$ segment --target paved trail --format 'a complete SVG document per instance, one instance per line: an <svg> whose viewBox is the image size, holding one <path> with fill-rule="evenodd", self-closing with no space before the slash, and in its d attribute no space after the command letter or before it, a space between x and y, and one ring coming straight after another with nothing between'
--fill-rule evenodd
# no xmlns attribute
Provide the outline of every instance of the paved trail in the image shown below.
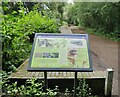
<svg viewBox="0 0 120 97"><path fill-rule="evenodd" d="M91 52L98 57L101 64L98 64L98 66L92 67L95 69L100 70L98 69L102 70L106 70L107 68L111 68L115 71L114 73L113 84L113 88L112 95L117 95L118 93L118 42L114 42L108 39L106 39L102 37L94 35L89 35L90 44ZM73 33L77 34L80 33L78 34L82 33L86 33L85 32L84 30L81 30L75 27L70 27L70 29L71 29Z"/></svg>

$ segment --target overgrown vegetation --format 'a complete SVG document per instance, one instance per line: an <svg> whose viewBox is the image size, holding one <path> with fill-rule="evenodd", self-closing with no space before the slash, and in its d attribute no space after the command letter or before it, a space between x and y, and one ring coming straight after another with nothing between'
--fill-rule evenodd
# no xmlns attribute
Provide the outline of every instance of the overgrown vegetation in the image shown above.
<svg viewBox="0 0 120 97"><path fill-rule="evenodd" d="M16 67L20 66L17 64L21 64L22 61L25 60L26 57L27 59L29 52L30 54L31 44L28 40L27 42L28 39L27 36L24 35L24 33L19 33L17 32L16 23L18 21L19 17L18 18L11 15L6 15L2 21L2 45L3 43L2 50L3 50L2 53L2 66L3 70L12 71L10 70L15 70L15 66Z"/></svg>
<svg viewBox="0 0 120 97"><path fill-rule="evenodd" d="M88 32L99 35L103 35L107 37L116 41L120 41L120 38L118 38L118 33L120 26L118 18L120 15L118 8L120 8L120 2L116 3L81 3L83 2L78 3L78 2L72 5L68 5L64 3L46 2L42 3L38 2L2 2L3 15L2 16L2 48L2 70L6 71L7 72L3 73L6 78L10 71L15 71L18 66L27 58L29 57L31 50L33 40L35 32L36 33L59 33L58 28L64 23L68 24L62 20L66 20L69 24L77 25L77 26L85 28ZM62 95L66 97L72 97L73 95L74 90L70 92L67 88L64 93L60 93L60 91L57 86L55 89L49 89L45 90L44 86L44 82L41 82L36 79L30 79L25 82L25 84L19 85L17 81L12 83L7 80L9 79L3 79L2 87L3 89L3 95L8 95L17 97L22 95L26 96L30 96L33 97L33 95L37 96L41 96L58 97ZM95 97L97 96L92 96L91 91L91 90L84 80L80 80L79 84L77 88L77 96L80 97ZM64 5L67 9L64 17ZM67 16L67 21L66 19Z"/></svg>
<svg viewBox="0 0 120 97"><path fill-rule="evenodd" d="M6 10L4 16L3 14L2 27L2 41L3 45L2 50L3 50L2 55L2 69L6 71L14 71L16 67L17 67L27 58L28 58L30 53L34 36L35 33L59 33L58 28L60 24L55 18L47 17L49 16L45 14L43 15L39 12L36 6L38 5L35 5L34 10L29 12L30 13L25 14L25 9L22 3L17 3L17 6L18 10L15 10L9 9L11 13L7 13L8 8L7 4L5 7L4 5L4 11L6 7ZM46 11L45 9L44 13Z"/></svg>
<svg viewBox="0 0 120 97"><path fill-rule="evenodd" d="M39 81L36 79L29 79L24 83L26 84L20 85L19 86L17 81L13 83L8 82L3 85L4 86L3 89L4 87L3 91L3 95L8 96L6 95L11 96L17 97L20 96L27 96L31 97L36 96L41 97L45 97L45 95L49 95L50 97L54 97L60 94L57 93L59 93L58 90L57 86L56 85L55 89L51 90L52 89L47 89L45 92L44 86L44 82Z"/></svg>
<svg viewBox="0 0 120 97"><path fill-rule="evenodd" d="M73 5L72 6L68 11L68 21L70 24L74 24L75 25L93 29L93 34L101 34L114 40L119 41L120 39L119 37L118 39L118 33L120 26L118 19L119 15L120 17L120 12L118 10L120 7L120 2L113 3L109 2L110 3L106 2L101 3L95 2L87 3L83 2L79 2L78 4L78 2Z"/></svg>
<svg viewBox="0 0 120 97"><path fill-rule="evenodd" d="M74 93L74 90L70 91L69 90L67 87L64 92L60 92L58 85L57 87L56 85L54 89L45 89L44 82L42 80L38 80L34 78L32 79L30 79L26 80L25 84L20 84L16 81L17 82L13 82L11 83L8 79L4 79L3 83L4 82L3 84L2 82L3 86L2 84L3 88L3 96L7 97L8 96L12 96L17 97L22 96L26 97L27 96L31 97L35 96L40 97L49 97L47 96L52 97L73 97ZM84 79L81 79L79 82L79 84L77 88L77 92L76 96L79 97L96 97L98 96L94 96L91 94L91 90L88 85Z"/></svg>
<svg viewBox="0 0 120 97"><path fill-rule="evenodd" d="M3 2L2 5L3 12L2 21L2 45L3 43L2 51L3 49L2 56L2 66L3 70L10 71L15 70L15 68L19 66L27 57L29 57L34 36L35 33L59 33L58 30L59 27L67 17L67 22L70 24L76 25L80 27L84 27L87 31L93 34L102 35L119 42L120 38L118 38L118 33L120 26L118 18L120 15L119 11L118 13L118 9L120 6L120 2L116 3L91 3L93 2L89 3L78 2L72 5L70 5L63 3L57 3L53 2L53 3L49 2L39 3L41 2L34 3L36 2ZM67 8L67 10L65 9L63 8ZM62 14L66 13L65 14L65 15Z"/></svg>

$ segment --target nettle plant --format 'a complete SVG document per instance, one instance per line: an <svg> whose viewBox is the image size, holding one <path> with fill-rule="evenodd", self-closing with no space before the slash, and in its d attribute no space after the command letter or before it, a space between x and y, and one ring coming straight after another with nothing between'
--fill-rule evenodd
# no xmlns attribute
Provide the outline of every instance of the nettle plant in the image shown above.
<svg viewBox="0 0 120 97"><path fill-rule="evenodd" d="M55 89L51 90L52 89L46 89L45 91L44 86L44 82L43 81L41 82L36 79L32 78L34 79L29 79L26 81L24 85L21 85L19 86L17 81L13 83L10 84L9 82L3 83L3 97L5 94L5 96L9 95L7 96L16 96L14 97L23 96L28 96L32 97L35 96L44 97L49 95L49 97L55 97L59 95L59 90L57 86L56 85Z"/></svg>
<svg viewBox="0 0 120 97"><path fill-rule="evenodd" d="M76 87L77 92L76 96L77 94L77 97L99 97L97 95L93 96L91 92L92 92L91 87L90 89L88 84L87 84L85 79L79 79L79 83L77 89Z"/></svg>
<svg viewBox="0 0 120 97"><path fill-rule="evenodd" d="M80 97L87 97L91 96L91 92L89 87L85 80L86 79L80 79L79 82L79 84L77 88L76 87L77 92L77 96Z"/></svg>
<svg viewBox="0 0 120 97"><path fill-rule="evenodd" d="M21 85L19 85L17 81L13 83L8 82L7 80L5 81L4 82L2 86L3 86L3 96L13 96L17 97L22 96L27 96L34 97L32 96L45 97L49 97L47 96L52 97L73 97L74 90L70 91L69 90L67 87L63 93L61 92L60 91L58 87L59 86L55 86L55 88L53 89L45 89L44 84L44 82L36 79L34 78L33 78L31 79L26 80L25 84ZM77 88L77 92L76 96L79 97L98 97L96 96L92 96L91 91L91 90L88 86L88 84L86 84L85 80L81 80L80 79L79 84Z"/></svg>

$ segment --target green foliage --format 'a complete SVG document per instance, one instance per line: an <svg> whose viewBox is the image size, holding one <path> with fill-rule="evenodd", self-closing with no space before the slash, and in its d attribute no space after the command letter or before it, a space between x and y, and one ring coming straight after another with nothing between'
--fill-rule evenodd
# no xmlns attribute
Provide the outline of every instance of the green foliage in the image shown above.
<svg viewBox="0 0 120 97"><path fill-rule="evenodd" d="M76 87L77 93L76 95L79 97L96 97L98 96L93 96L91 93L91 87L90 89L88 85L85 80L86 79L80 79L79 82L79 84L77 88Z"/></svg>
<svg viewBox="0 0 120 97"><path fill-rule="evenodd" d="M59 24L60 25L64 24L62 23L64 19L63 15L64 11L65 3L61 2L57 3L59 2L51 2L47 3L41 3L44 4L49 8L43 12L43 14L48 16L49 17L57 19L57 20Z"/></svg>
<svg viewBox="0 0 120 97"><path fill-rule="evenodd" d="M3 84L3 95L8 95L17 97L20 96L26 96L33 97L34 96L45 97L49 96L50 97L57 97L55 96L59 95L59 90L57 86L56 88L52 90L50 89L46 89L48 90L44 91L44 82L41 82L36 79L32 78L34 79L28 79L25 83L25 85L21 85L19 86L17 82L17 81L13 83L5 82Z"/></svg>
<svg viewBox="0 0 120 97"><path fill-rule="evenodd" d="M56 87L52 90L53 89L47 89L46 92L47 90L46 94L50 96L48 97L56 97L60 95L60 93L58 87L59 86L54 86Z"/></svg>
<svg viewBox="0 0 120 97"><path fill-rule="evenodd" d="M50 18L46 16L42 16L41 14L36 11L31 11L31 12L24 16L22 17L24 18L19 19L16 25L18 25L16 27L18 32L24 33L26 35L31 35L35 33L58 33L58 26L55 20L54 19L50 19Z"/></svg>
<svg viewBox="0 0 120 97"><path fill-rule="evenodd" d="M95 2L87 3L79 2L81 3L76 3L69 9L68 14L68 22L73 24L76 25L82 26L90 28L96 29L98 33L102 33L100 34L107 36L105 37L109 36L109 38L113 38L117 40L119 40L118 37L118 29L120 26L118 23L118 18L120 15L119 10L118 12L118 8L120 8L120 2L112 3L108 2L110 3L103 2L105 3L99 3Z"/></svg>
<svg viewBox="0 0 120 97"><path fill-rule="evenodd" d="M25 10L24 6L23 8L23 3L17 3L18 6L19 4L19 10L16 10L18 11L12 9L11 14L7 14L2 16L3 17L2 24L2 41L3 45L2 50L3 50L2 55L2 69L8 71L15 71L18 66L27 58L28 58L31 50L33 40L35 32L36 33L57 33L59 32L58 29L59 26L57 25L60 23L57 23L56 19L49 18L49 17L45 15L41 15L35 8L35 10L28 13L29 14L24 14ZM9 10L8 5L6 10ZM6 8L6 6L2 6L5 8Z"/></svg>
<svg viewBox="0 0 120 97"><path fill-rule="evenodd" d="M25 84L18 84L17 80L16 82L12 82L12 83L7 79L4 80L2 84L3 90L3 95L6 95L4 96L8 95L17 97L20 96L26 96L24 97L28 96L33 97L33 96L44 97L49 97L47 96L52 97L73 97L72 94L73 96L73 92L68 90L68 88L65 88L67 89L63 92L65 93L61 93L59 89L58 90L58 86L54 86L56 87L54 89L50 89L50 88L45 90L44 87L44 82L36 79L34 78L26 80ZM91 90L88 85L84 79L81 79L79 82L79 84L77 88L77 97L96 97L98 96L94 96L91 94Z"/></svg>
<svg viewBox="0 0 120 97"><path fill-rule="evenodd" d="M3 70L7 70L9 71L13 70L14 71L16 67L18 67L21 62L25 60L26 57L27 59L29 52L30 54L31 47L31 43L27 41L27 36L23 35L25 34L19 33L17 32L16 23L18 21L19 17L15 17L11 15L4 16L4 19L2 21L2 43L3 45L2 50L3 48L2 57L2 61L3 67L2 65Z"/></svg>
<svg viewBox="0 0 120 97"><path fill-rule="evenodd" d="M88 83L87 85L85 79L82 80L81 81L80 79L79 84L77 88L77 96L84 97L89 97L90 95L90 91L89 90Z"/></svg>
<svg viewBox="0 0 120 97"><path fill-rule="evenodd" d="M68 88L66 88L64 94L66 97L71 94L70 93L70 92Z"/></svg>
<svg viewBox="0 0 120 97"><path fill-rule="evenodd" d="M114 41L120 41L120 38L118 38L120 37L116 38L116 34L112 33L106 33L100 30L98 30L91 28L84 28L84 30L88 33L100 36L104 37L108 39L110 39Z"/></svg>

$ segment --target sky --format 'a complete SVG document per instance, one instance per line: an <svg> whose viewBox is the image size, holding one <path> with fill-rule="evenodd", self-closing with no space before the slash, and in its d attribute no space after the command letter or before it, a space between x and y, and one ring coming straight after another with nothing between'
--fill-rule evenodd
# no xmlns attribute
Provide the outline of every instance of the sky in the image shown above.
<svg viewBox="0 0 120 97"><path fill-rule="evenodd" d="M68 0L68 4L74 4L73 0Z"/></svg>

